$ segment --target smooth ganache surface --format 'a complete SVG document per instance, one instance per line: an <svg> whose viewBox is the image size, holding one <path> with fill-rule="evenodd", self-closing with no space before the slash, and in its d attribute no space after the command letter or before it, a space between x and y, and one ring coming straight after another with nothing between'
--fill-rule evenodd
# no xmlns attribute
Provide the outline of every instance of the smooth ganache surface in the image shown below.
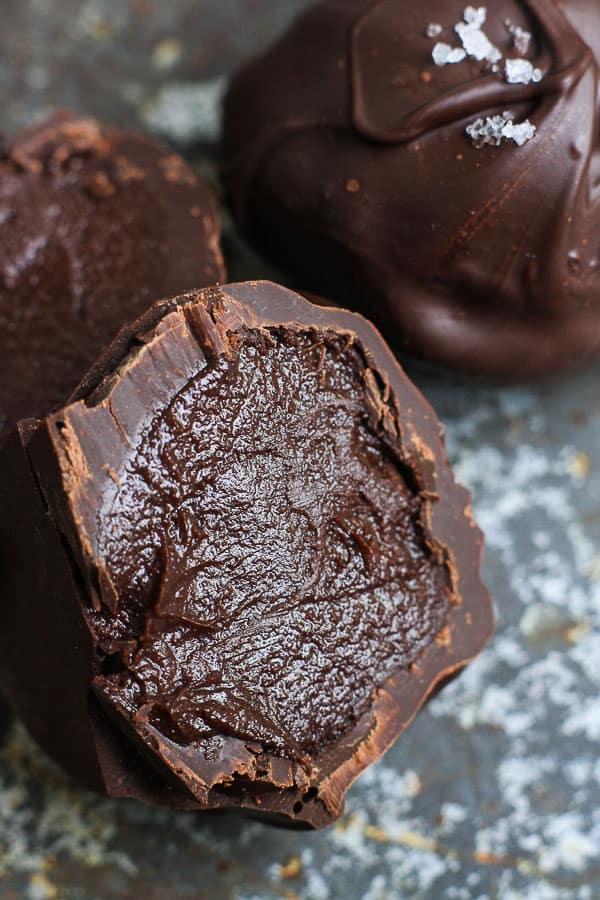
<svg viewBox="0 0 600 900"><path fill-rule="evenodd" d="M447 468L435 415L399 367L376 331L362 318L342 310L319 307L274 284L255 282L190 294L159 304L117 337L75 393L70 404L42 421L23 423L3 453L7 480L0 489L0 537L11 561L1 569L7 592L23 601L0 606L0 649L5 689L37 738L63 766L98 789L188 808L242 807L318 827L338 816L347 786L408 724L433 688L475 656L493 627L489 599L479 579L481 536L469 516L468 497ZM45 645L43 667L56 672L45 699L39 694L36 656L27 671L11 637L33 620ZM39 568L24 556L18 534L51 527L56 537L43 539ZM72 694L70 744L66 749L56 719L68 714L55 703L65 690ZM139 769L140 752L155 772Z"/></svg>
<svg viewBox="0 0 600 900"><path fill-rule="evenodd" d="M215 200L209 190L178 155L157 139L113 129L90 118L58 113L17 136L0 152L0 440L20 417L45 414L68 397L95 358L121 327L161 297L223 280L224 272L218 244L218 223Z"/></svg>
<svg viewBox="0 0 600 900"><path fill-rule="evenodd" d="M356 306L379 324L388 338L408 351L449 366L480 373L520 376L550 373L585 360L600 351L600 231L598 125L598 82L600 9L594 0L492 0L484 6L467 6L463 0L429 0L417 5L407 0L351 1L321 2L304 14L275 47L240 71L232 85L225 105L224 176L235 217L258 246L290 270L296 285Z"/></svg>

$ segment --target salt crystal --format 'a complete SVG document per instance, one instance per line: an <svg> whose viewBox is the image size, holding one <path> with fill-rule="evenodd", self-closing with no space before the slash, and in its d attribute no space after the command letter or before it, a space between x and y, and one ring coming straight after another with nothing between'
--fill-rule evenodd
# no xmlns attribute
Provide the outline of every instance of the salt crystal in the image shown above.
<svg viewBox="0 0 600 900"><path fill-rule="evenodd" d="M478 147L485 145L500 145L502 138L502 131L505 121L501 116L493 116L495 117L478 118L466 128L466 133Z"/></svg>
<svg viewBox="0 0 600 900"><path fill-rule="evenodd" d="M432 56L434 63L438 66L446 65L452 49L449 44L442 42L438 42L433 46Z"/></svg>
<svg viewBox="0 0 600 900"><path fill-rule="evenodd" d="M505 62L505 74L507 82L513 84L528 84L532 82L539 82L542 78L542 71L538 68L534 68L530 61L522 59L507 59Z"/></svg>
<svg viewBox="0 0 600 900"><path fill-rule="evenodd" d="M519 146L523 145L534 137L536 133L536 127L528 120L515 124L513 120L513 114L505 111L503 114L484 118L479 118L466 128L466 133L473 141L477 148L487 145L498 146L504 141L511 140Z"/></svg>
<svg viewBox="0 0 600 900"><path fill-rule="evenodd" d="M528 120L526 120L521 123L515 124L507 124L503 130L504 135L507 139L511 139L519 146L523 145L534 137L536 133L536 127Z"/></svg>
<svg viewBox="0 0 600 900"><path fill-rule="evenodd" d="M469 23L465 22L458 23L454 28L460 38L467 55L471 56L480 61L484 60L493 63L499 61L502 57L500 51L492 44L484 33L480 30L478 22L473 22Z"/></svg>
<svg viewBox="0 0 600 900"><path fill-rule="evenodd" d="M468 56L480 61L488 62L493 72L499 72L498 64L502 59L502 54L481 29L486 20L487 8L468 6L463 11L463 21L456 24L454 28L462 43L462 48L455 48L444 42L436 42L432 54L434 63L438 66L461 62ZM505 61L505 75L507 83L516 84L527 84L540 81L543 73L526 59L511 59ZM518 53L523 53L527 51L532 36L506 19L505 25L513 36L513 42ZM429 37L433 38L440 34L442 29L438 23L430 23L426 30Z"/></svg>
<svg viewBox="0 0 600 900"><path fill-rule="evenodd" d="M466 58L466 52L461 48L453 48L448 58L448 63L458 63L462 61Z"/></svg>
<svg viewBox="0 0 600 900"><path fill-rule="evenodd" d="M432 53L432 57L435 65L442 66L451 63L458 63L465 59L466 55L464 50L460 48L452 48L449 44L442 42L435 43Z"/></svg>
<svg viewBox="0 0 600 900"><path fill-rule="evenodd" d="M471 6L465 8L463 15L464 22L478 28L485 23L487 12L486 8L484 7L475 8Z"/></svg>
<svg viewBox="0 0 600 900"><path fill-rule="evenodd" d="M510 19L506 19L505 22L506 27L511 35L512 36L513 46L516 52L523 56L527 54L532 40L532 35L520 27L513 24Z"/></svg>

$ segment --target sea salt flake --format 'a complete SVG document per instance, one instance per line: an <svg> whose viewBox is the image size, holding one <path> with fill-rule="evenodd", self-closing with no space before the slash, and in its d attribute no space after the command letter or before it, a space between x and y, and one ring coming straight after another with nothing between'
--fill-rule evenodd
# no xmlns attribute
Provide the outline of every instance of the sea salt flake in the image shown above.
<svg viewBox="0 0 600 900"><path fill-rule="evenodd" d="M523 29L519 26L515 26L508 18L505 22L507 28L512 37L513 45L516 52L523 56L529 51L532 38L531 34Z"/></svg>
<svg viewBox="0 0 600 900"><path fill-rule="evenodd" d="M472 57L479 61L486 61L493 64L502 59L502 55L481 30L487 15L486 7L479 7L467 6L463 13L463 21L455 24L455 31L459 36L462 43L462 48L452 48L448 43L438 42L433 49L433 59L436 65L442 65L461 62L468 56ZM427 28L427 35L434 38L442 31L441 27L435 23L431 23Z"/></svg>
<svg viewBox="0 0 600 900"><path fill-rule="evenodd" d="M505 123L504 119L498 115L493 117L478 118L466 128L466 133L473 141L477 146L490 145L500 145L502 138L502 128Z"/></svg>
<svg viewBox="0 0 600 900"><path fill-rule="evenodd" d="M479 118L466 128L466 133L472 140L476 147L480 148L487 145L492 146L499 146L502 142L511 140L519 146L523 145L534 137L536 133L536 127L528 119L521 123L514 123L512 113L504 112L503 114L484 118Z"/></svg>
<svg viewBox="0 0 600 900"><path fill-rule="evenodd" d="M432 39L440 35L443 29L441 25L437 23L431 23L427 26L426 33L427 37L432 38Z"/></svg>
<svg viewBox="0 0 600 900"><path fill-rule="evenodd" d="M540 69L534 67L530 61L522 59L505 59L505 77L507 82L513 84L528 84L532 82L539 82L542 78L542 73Z"/></svg>
<svg viewBox="0 0 600 900"><path fill-rule="evenodd" d="M507 125L503 131L504 136L513 140L518 146L522 146L534 137L536 133L536 127L528 120L526 120L521 123Z"/></svg>
<svg viewBox="0 0 600 900"><path fill-rule="evenodd" d="M452 48L449 44L442 42L435 43L432 53L432 57L435 65L440 66L452 63L458 63L465 59L466 55L465 51L460 48Z"/></svg>
<svg viewBox="0 0 600 900"><path fill-rule="evenodd" d="M453 64L458 63L462 61L466 58L466 52L461 48L453 48L448 58L448 62Z"/></svg>
<svg viewBox="0 0 600 900"><path fill-rule="evenodd" d="M480 61L487 61L493 63L498 62L502 57L500 51L492 44L484 33L480 29L478 21L471 22L460 22L455 25L455 30L461 40L465 52L470 56Z"/></svg>
<svg viewBox="0 0 600 900"><path fill-rule="evenodd" d="M479 27L485 23L487 14L487 9L484 7L480 7L476 8L471 6L467 6L464 11L463 16L465 23Z"/></svg>

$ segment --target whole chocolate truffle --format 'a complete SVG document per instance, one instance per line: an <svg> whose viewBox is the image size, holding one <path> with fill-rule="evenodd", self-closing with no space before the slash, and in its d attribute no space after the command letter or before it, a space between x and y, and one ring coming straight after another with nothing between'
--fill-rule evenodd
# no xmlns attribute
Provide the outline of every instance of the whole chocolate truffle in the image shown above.
<svg viewBox="0 0 600 900"><path fill-rule="evenodd" d="M65 400L105 345L121 327L161 297L224 280L224 269L218 245L219 226L213 194L175 153L161 143L144 135L114 130L92 119L60 113L16 137L0 158L0 440L20 417L44 414Z"/></svg>
<svg viewBox="0 0 600 900"><path fill-rule="evenodd" d="M479 652L493 628L489 598L479 578L481 535L470 517L468 494L456 484L444 456L437 419L371 325L353 313L319 307L269 282L230 285L162 302L120 335L65 408L43 420L24 422L6 444L1 460L0 511L1 582L0 665L7 694L37 740L69 772L99 791L193 809L237 808L316 828L339 816L347 787L403 730L432 691Z"/></svg>
<svg viewBox="0 0 600 900"><path fill-rule="evenodd" d="M225 105L224 173L237 221L264 252L292 271L296 285L354 306L376 321L390 340L412 353L462 370L513 377L552 373L600 352L600 208L598 196L598 61L593 52L600 53L600 5L594 0L492 0L483 7L465 7L464 0L348 0L320 3L302 16L279 44L236 76Z"/></svg>

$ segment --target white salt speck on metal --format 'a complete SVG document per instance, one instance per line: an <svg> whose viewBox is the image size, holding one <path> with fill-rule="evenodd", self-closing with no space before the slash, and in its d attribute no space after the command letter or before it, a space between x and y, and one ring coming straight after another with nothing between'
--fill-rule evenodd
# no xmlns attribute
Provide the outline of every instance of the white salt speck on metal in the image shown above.
<svg viewBox="0 0 600 900"><path fill-rule="evenodd" d="M200 142L210 142L218 139L221 127L221 108L226 89L226 79L219 77L208 81L188 82L169 82L143 108L142 117L145 124L149 129L184 147Z"/></svg>

